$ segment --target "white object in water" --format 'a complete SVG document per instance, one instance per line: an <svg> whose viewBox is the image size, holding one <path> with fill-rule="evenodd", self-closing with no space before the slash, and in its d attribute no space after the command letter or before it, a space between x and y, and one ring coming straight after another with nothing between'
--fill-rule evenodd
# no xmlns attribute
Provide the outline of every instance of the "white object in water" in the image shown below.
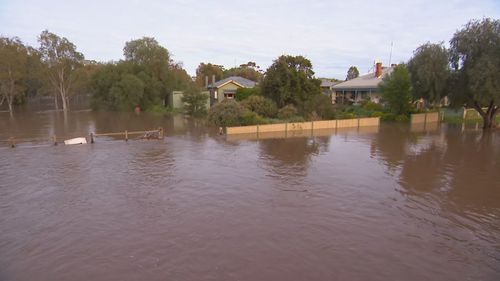
<svg viewBox="0 0 500 281"><path fill-rule="evenodd" d="M67 145L83 144L87 144L86 138L82 137L78 137L78 138L69 139L64 141L64 144Z"/></svg>

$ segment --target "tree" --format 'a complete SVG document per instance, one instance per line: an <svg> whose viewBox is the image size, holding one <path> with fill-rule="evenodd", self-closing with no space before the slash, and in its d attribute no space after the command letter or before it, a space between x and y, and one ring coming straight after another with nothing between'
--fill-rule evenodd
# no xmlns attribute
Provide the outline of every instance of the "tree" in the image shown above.
<svg viewBox="0 0 500 281"><path fill-rule="evenodd" d="M239 76L253 81L258 82L262 79L263 75L262 74L259 66L257 66L255 62L248 62L248 63L240 65L239 67L230 68L230 69L224 71L224 78L226 78L232 76Z"/></svg>
<svg viewBox="0 0 500 281"><path fill-rule="evenodd" d="M450 96L452 103L456 105L460 104L475 108L482 117L484 122L483 129L492 128L495 124L495 118L499 111L500 99L500 20L487 19L470 21L463 29L456 32L450 42L451 61L454 72L452 80L455 87ZM482 109L486 106L486 110Z"/></svg>
<svg viewBox="0 0 500 281"><path fill-rule="evenodd" d="M27 49L20 40L21 39L15 37L13 38L0 37L0 94L7 102L10 114L12 115L13 111L12 105L16 98L24 94L24 85L23 80L26 79L27 73L28 57L28 53Z"/></svg>
<svg viewBox="0 0 500 281"><path fill-rule="evenodd" d="M149 37L142 37L144 38L129 41L125 43L124 54L125 60L134 64L135 65L143 67L145 71L156 79L162 81L166 80L170 62L170 54L167 49L158 44L155 38Z"/></svg>
<svg viewBox="0 0 500 281"><path fill-rule="evenodd" d="M76 51L76 46L67 39L45 30L41 34L38 39L40 46L39 50L42 62L44 63L47 68L47 75L53 90L61 96L64 111L69 110L69 99L72 92L72 87L74 80L74 74L76 69L82 65L84 58L82 54Z"/></svg>
<svg viewBox="0 0 500 281"><path fill-rule="evenodd" d="M411 75L412 88L412 92L414 99L419 99L421 98L431 102L439 102L446 95L447 87L447 82L450 75L449 60L449 51L441 44L436 44L426 43L415 50L413 56L408 64L408 69Z"/></svg>
<svg viewBox="0 0 500 281"><path fill-rule="evenodd" d="M303 114L307 114L304 110L305 102L320 94L320 80L315 78L311 62L303 56L288 56L283 55L276 59L271 66L267 69L266 74L263 80L261 89L264 96L268 97L275 101L279 108L289 104L294 104Z"/></svg>
<svg viewBox="0 0 500 281"><path fill-rule="evenodd" d="M210 108L208 118L209 122L217 126L223 127L230 126L240 125L243 118L247 110L237 102L231 99L226 99L221 102Z"/></svg>
<svg viewBox="0 0 500 281"><path fill-rule="evenodd" d="M349 80L356 78L359 76L359 72L357 68L358 67L352 66L348 69L348 70L346 78L346 81Z"/></svg>
<svg viewBox="0 0 500 281"><path fill-rule="evenodd" d="M204 116L207 112L207 103L209 96L208 94L197 91L198 90L194 88L185 92L181 101L185 103L184 109L185 108L186 113L192 116Z"/></svg>
<svg viewBox="0 0 500 281"><path fill-rule="evenodd" d="M207 76L208 78L208 84L212 83L212 76L215 75L215 81L221 80L224 76L224 70L223 66L209 63L200 63L196 70L196 84L200 87L205 87L205 80Z"/></svg>
<svg viewBox="0 0 500 281"><path fill-rule="evenodd" d="M384 100L387 101L390 111L395 114L400 115L404 115L408 114L411 108L411 84L410 75L407 68L405 64L401 64L396 66L393 71L389 75L385 76L380 86L380 89Z"/></svg>
<svg viewBox="0 0 500 281"><path fill-rule="evenodd" d="M242 102L242 105L251 111L255 112L259 115L266 117L275 117L277 113L278 110L276 104L271 99L263 97L263 96L256 95L252 95Z"/></svg>

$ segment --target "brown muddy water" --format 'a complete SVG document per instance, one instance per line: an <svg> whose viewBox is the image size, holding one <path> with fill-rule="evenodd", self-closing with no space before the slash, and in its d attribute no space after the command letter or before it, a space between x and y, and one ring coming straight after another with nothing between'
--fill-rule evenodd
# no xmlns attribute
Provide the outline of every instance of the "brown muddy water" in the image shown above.
<svg viewBox="0 0 500 281"><path fill-rule="evenodd" d="M479 130L441 125L413 128L408 125L385 124L378 130L342 130L320 137L298 137L282 139L228 140L201 124L178 117L173 118L113 113L71 112L65 118L60 112L18 113L13 120L6 114L0 115L0 141L13 136L37 141L23 142L13 150L2 143L0 149L0 280L500 280L500 131L484 134ZM101 132L148 129L163 125L167 136L163 141L146 141L99 138L94 145L66 146L47 146L50 135L69 136L84 135L90 131Z"/></svg>

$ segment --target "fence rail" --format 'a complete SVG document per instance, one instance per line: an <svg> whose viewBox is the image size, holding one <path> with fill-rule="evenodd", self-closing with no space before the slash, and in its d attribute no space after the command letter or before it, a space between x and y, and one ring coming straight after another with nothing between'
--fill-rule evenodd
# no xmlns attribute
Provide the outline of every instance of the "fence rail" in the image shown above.
<svg viewBox="0 0 500 281"><path fill-rule="evenodd" d="M129 140L129 135L143 135L142 139L164 139L164 131L162 127L160 127L157 129L141 131L130 131L126 130L121 132L97 133L91 132L85 137L89 143L95 143L95 139L98 137L115 136L124 136L124 140L127 141ZM49 143L53 145L58 145L59 141L62 140L75 138L87 134L82 134L78 135L66 136L62 136L52 135L51 137L43 138L19 138L11 137L6 140L0 140L0 143L8 144L9 147L14 148L20 143L41 143L45 142Z"/></svg>

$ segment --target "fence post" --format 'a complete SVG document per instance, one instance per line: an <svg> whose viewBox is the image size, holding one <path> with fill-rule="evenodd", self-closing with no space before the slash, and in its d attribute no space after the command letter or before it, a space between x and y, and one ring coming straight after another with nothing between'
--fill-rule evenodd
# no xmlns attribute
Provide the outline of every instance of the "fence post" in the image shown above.
<svg viewBox="0 0 500 281"><path fill-rule="evenodd" d="M57 144L57 138L55 134L53 136L53 143L55 147Z"/></svg>
<svg viewBox="0 0 500 281"><path fill-rule="evenodd" d="M162 139L164 138L164 132L163 127L160 127L158 128L159 132L159 138Z"/></svg>
<svg viewBox="0 0 500 281"><path fill-rule="evenodd" d="M90 143L93 144L94 142L94 135L91 131L90 136Z"/></svg>
<svg viewBox="0 0 500 281"><path fill-rule="evenodd" d="M13 137L10 137L9 140L9 145L11 148L15 148L16 144L15 145L15 141Z"/></svg>
<svg viewBox="0 0 500 281"><path fill-rule="evenodd" d="M128 132L129 131L125 130L125 141L128 142Z"/></svg>

